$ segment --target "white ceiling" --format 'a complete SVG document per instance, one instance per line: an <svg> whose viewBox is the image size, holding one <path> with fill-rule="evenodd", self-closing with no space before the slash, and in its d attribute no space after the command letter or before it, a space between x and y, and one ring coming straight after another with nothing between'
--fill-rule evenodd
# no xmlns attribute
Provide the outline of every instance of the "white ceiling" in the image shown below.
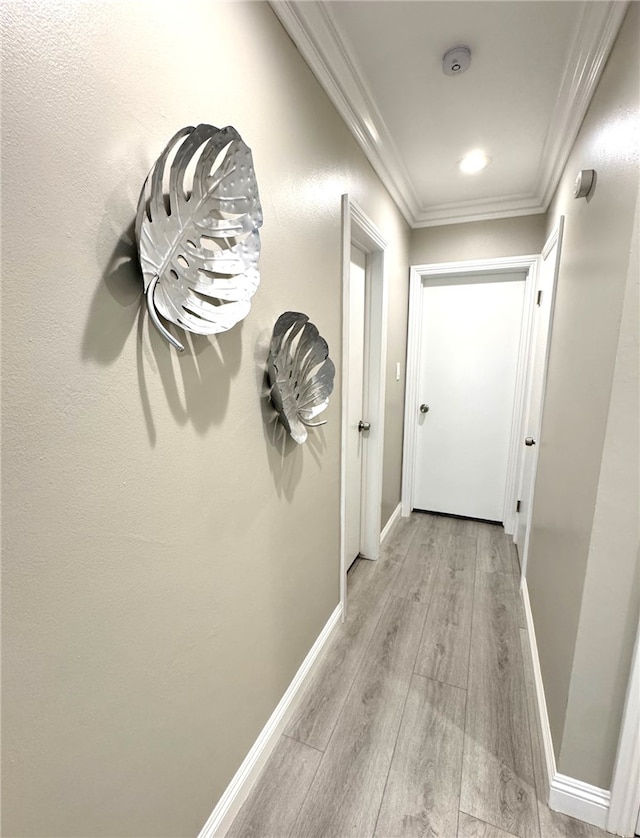
<svg viewBox="0 0 640 838"><path fill-rule="evenodd" d="M546 211L627 7L626 2L596 0L536 0L461 0L341 0L326 2L276 0L272 6L296 45L338 109L408 221L414 227L537 213ZM463 44L472 50L471 68L462 76L450 77L442 73L442 57L449 48ZM491 166L472 177L458 172L457 163L465 153L479 146L492 157Z"/></svg>

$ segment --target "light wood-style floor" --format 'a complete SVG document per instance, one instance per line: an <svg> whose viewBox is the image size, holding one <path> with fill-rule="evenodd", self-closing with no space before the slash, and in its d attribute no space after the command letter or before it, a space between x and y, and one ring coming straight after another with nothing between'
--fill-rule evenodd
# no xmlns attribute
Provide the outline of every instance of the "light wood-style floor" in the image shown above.
<svg viewBox="0 0 640 838"><path fill-rule="evenodd" d="M228 832L229 838L387 838L421 836L437 838L593 838L607 833L549 810L543 801L546 782L540 735L537 725L526 631L517 585L519 573L516 550L500 526L419 513L398 522L377 563L359 559L350 572L348 616L326 652L289 725Z"/></svg>

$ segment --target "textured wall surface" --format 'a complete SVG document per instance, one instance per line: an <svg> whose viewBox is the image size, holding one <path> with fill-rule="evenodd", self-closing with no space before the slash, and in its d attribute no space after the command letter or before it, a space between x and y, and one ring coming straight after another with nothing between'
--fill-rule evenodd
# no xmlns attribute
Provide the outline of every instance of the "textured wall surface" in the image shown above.
<svg viewBox="0 0 640 838"><path fill-rule="evenodd" d="M555 751L560 772L604 788L609 786L637 621L637 600L632 593L637 582L637 481L637 387L633 365L627 358L637 340L637 308L633 324L627 323L633 306L633 265L630 258L639 229L634 221L638 191L639 138L639 3L632 3L578 136L549 212L549 231L563 213L565 221L538 466L527 578ZM590 199L573 200L573 183L580 168L596 168L598 181ZM606 508L619 510L609 517Z"/></svg>
<svg viewBox="0 0 640 838"><path fill-rule="evenodd" d="M564 735L559 760L560 770L571 777L592 776L594 784L608 788L613 771L633 649L640 611L640 367L639 300L640 266L638 255L640 215L637 209L621 323L587 567L567 709Z"/></svg>
<svg viewBox="0 0 640 838"><path fill-rule="evenodd" d="M341 194L348 191L390 241L389 372L405 357L408 231L391 200L266 3L159 2L24 0L3 3L3 438L3 835L11 836L186 836L197 834L336 606L339 589L340 376L327 414L328 423L301 448L278 433L265 397L264 366L272 325L284 309L305 310L326 337L339 370L341 345ZM201 121L235 125L252 148L263 208L261 283L246 321L218 338L195 337L181 357L163 342L140 310L141 284L131 240L138 192L151 164L177 128ZM384 510L393 511L399 500L403 383L388 381Z"/></svg>
<svg viewBox="0 0 640 838"><path fill-rule="evenodd" d="M410 261L412 265L536 254L541 252L546 228L546 216L542 214L526 216L415 229L411 232L410 249Z"/></svg>

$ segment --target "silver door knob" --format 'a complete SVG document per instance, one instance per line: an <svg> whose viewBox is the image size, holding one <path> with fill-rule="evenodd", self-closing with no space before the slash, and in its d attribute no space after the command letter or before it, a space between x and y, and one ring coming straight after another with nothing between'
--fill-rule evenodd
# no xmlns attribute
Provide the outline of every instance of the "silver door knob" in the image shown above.
<svg viewBox="0 0 640 838"><path fill-rule="evenodd" d="M358 425L358 429L360 432L365 431L369 431L371 426L369 422L367 422L360 420Z"/></svg>
<svg viewBox="0 0 640 838"><path fill-rule="evenodd" d="M429 405L423 403L423 404L420 405L420 409L419 407L421 413L426 414L428 411L429 413Z"/></svg>
<svg viewBox="0 0 640 838"><path fill-rule="evenodd" d="M531 437L526 437L525 440L525 445L529 447L530 447L536 444L536 441Z"/></svg>

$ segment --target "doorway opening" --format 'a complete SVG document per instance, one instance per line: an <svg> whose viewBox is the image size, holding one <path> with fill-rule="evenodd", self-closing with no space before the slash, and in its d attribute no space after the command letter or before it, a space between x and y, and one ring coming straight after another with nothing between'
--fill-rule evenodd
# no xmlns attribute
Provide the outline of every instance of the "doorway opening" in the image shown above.
<svg viewBox="0 0 640 838"><path fill-rule="evenodd" d="M508 535L515 533L517 494L520 485L521 449L529 355L539 255L415 266L411 268L402 496L402 516L408 516L415 507L502 522ZM446 437L446 447L432 430L437 428ZM428 469L419 468L419 457L429 462ZM467 499L459 496L462 482L464 491L470 489ZM485 378L487 364L492 372L491 382ZM475 351L478 339L483 345L482 353ZM437 365L443 356L448 365ZM432 478L437 470L440 474L435 483ZM476 432L482 424L486 434ZM470 463L477 477L471 477Z"/></svg>
<svg viewBox="0 0 640 838"><path fill-rule="evenodd" d="M564 215L544 245L539 264L535 300L535 315L532 323L527 366L523 413L523 429L524 447L520 447L514 539L518 550L521 569L521 578L524 579L526 573L533 508L535 481L541 438L542 415L547 374L555 299L564 225Z"/></svg>
<svg viewBox="0 0 640 838"><path fill-rule="evenodd" d="M346 612L346 576L348 568L357 556L374 560L378 558L380 545L384 425L387 310L387 284L385 276L384 256L387 245L379 230L348 195L342 195L342 266L343 288L342 313L343 324L342 365L342 426L340 592L344 616Z"/></svg>
<svg viewBox="0 0 640 838"><path fill-rule="evenodd" d="M345 487L345 565L347 573L357 558L362 555L364 542L362 501L367 485L366 473L368 444L371 424L368 414L368 375L367 364L369 360L365 348L368 342L369 312L371 289L370 269L366 254L352 243L351 248L349 280L349 304L347 329L349 336L347 405L347 439L343 454L346 464Z"/></svg>
<svg viewBox="0 0 640 838"><path fill-rule="evenodd" d="M455 277L423 277L421 295L422 307L418 372L420 401L415 430L416 445L412 508L487 521L503 523L510 436L515 396L515 386L526 273L521 271L495 274L478 273Z"/></svg>

